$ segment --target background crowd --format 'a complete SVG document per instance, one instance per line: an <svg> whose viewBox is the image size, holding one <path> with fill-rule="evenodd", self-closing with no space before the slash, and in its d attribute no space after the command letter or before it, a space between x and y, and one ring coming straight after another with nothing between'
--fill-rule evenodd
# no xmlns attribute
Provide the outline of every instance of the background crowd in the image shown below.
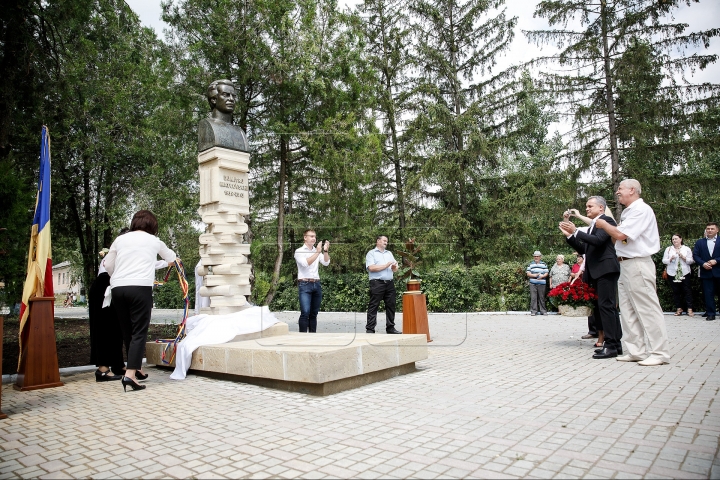
<svg viewBox="0 0 720 480"><path fill-rule="evenodd" d="M654 211L641 197L642 187L635 178L621 181L616 193L619 203L624 206L619 223L615 221L602 196L589 196L585 209L588 217L580 215L577 210L567 210L559 227L568 244L584 257L581 281L589 284L595 291L583 294L585 300L592 300L592 315L589 319L589 332L584 338L598 338L593 359L616 358L621 361L636 362L644 366L656 366L669 363L670 349L662 310L657 292L656 267L651 257L661 249L659 231ZM689 316L694 316L690 283L691 265L696 262L699 266L698 272L703 288L707 321L716 319L716 297L720 292L720 248L717 243L718 224L708 221L703 237L696 241L692 250L683 245L682 237L677 234L672 236L673 244L665 249L662 262L667 266L662 276L666 280L672 279L677 317L686 309ZM546 283L551 271L541 260L541 252L536 251L526 271L530 283L532 315L546 313L544 300ZM571 282L559 283L551 294L556 298L575 301L580 297L570 289ZM554 269L564 280L568 278L567 269L563 267L563 259L558 256ZM570 219L571 215L577 217L590 226L580 229Z"/></svg>
<svg viewBox="0 0 720 480"><path fill-rule="evenodd" d="M672 304L675 316L686 315L690 317L695 317L694 304L706 309L702 316L708 318L708 311L714 311L717 317L717 302L712 303L712 299L720 297L720 288L718 284L720 273L714 266L708 270L702 266L707 263L704 259L702 241L709 241L714 245L713 241L717 236L718 224L714 222L709 222L706 227L703 237L693 242L693 249L687 246L682 236L674 233L671 238L671 244L664 249L662 258L660 260L665 267L660 275L662 281L672 292ZM583 271L583 256L573 251L575 262L571 267L566 262L565 254L558 254L555 259L555 263L549 268L548 283L545 293L562 283L578 279ZM718 254L711 255L708 249L709 258L717 258ZM703 261L698 264L695 258L695 254ZM548 268L539 254L540 263ZM536 262L534 255L533 261L529 264L528 268ZM701 298L701 303L697 303L697 298ZM715 304L715 308L708 308Z"/></svg>

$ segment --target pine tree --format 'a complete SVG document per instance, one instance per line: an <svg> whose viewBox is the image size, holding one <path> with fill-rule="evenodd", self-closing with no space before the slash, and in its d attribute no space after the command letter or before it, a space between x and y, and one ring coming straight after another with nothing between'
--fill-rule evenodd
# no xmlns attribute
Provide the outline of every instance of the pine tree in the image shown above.
<svg viewBox="0 0 720 480"><path fill-rule="evenodd" d="M445 0L434 2L420 0L413 4L412 13L418 19L415 28L417 35L414 61L419 76L415 90L416 115L411 124L417 155L425 157L422 169L427 198L435 200L435 224L443 226L445 243L457 244L456 250L462 253L462 262L469 266L477 252L476 238L478 221L473 216L477 209L477 200L483 195L477 188L482 170L496 158L498 136L501 130L502 112L512 101L509 94L510 86L501 84L507 77L490 75L499 55L509 47L517 19L507 19L504 12L494 12L503 5L504 1L469 0L465 1Z"/></svg>
<svg viewBox="0 0 720 480"><path fill-rule="evenodd" d="M678 139L666 131L692 128L689 124L698 112L705 111L717 103L720 85L702 85L682 84L676 79L679 74L696 68L702 69L717 60L717 56L705 54L683 55L688 47L709 46L710 39L720 35L720 29L716 28L700 32L686 32L688 25L672 23L672 13L684 2L680 0L543 0L538 5L534 15L548 19L550 29L525 32L529 39L539 45L554 44L560 48L559 54L536 60L534 64L557 63L563 73L545 72L545 85L565 101L566 110L574 115L576 135L571 157L579 168L592 169L602 177L608 169L613 192L617 189L622 176L635 174L635 170L629 163L621 165L621 141L635 134L635 140L639 139L638 109L645 106L634 105L632 97L653 96L651 106L641 112L645 122L663 127L655 132L644 128L644 141L624 145L624 149L647 148L652 144L657 146L653 153L658 156L668 144L659 137ZM627 79L629 66L649 61L648 51L658 56L660 61L652 61L647 72L635 71L644 75L640 82L622 82L623 75ZM665 106L668 100L673 103L670 116ZM618 106L619 89L626 100ZM673 56L674 51L681 51L681 55Z"/></svg>
<svg viewBox="0 0 720 480"><path fill-rule="evenodd" d="M375 101L374 109L379 113L382 127L383 141L383 164L392 165L392 170L382 169L378 176L381 184L394 184L392 188L382 188L378 204L389 197L394 205L401 234L407 227L407 179L408 171L411 167L409 160L408 141L404 138L403 117L407 115L411 108L409 95L411 88L409 76L412 60L410 53L411 32L410 19L407 13L407 2L403 0L366 0L358 9L362 17L362 23L366 41L365 50L368 62L376 75L374 79Z"/></svg>

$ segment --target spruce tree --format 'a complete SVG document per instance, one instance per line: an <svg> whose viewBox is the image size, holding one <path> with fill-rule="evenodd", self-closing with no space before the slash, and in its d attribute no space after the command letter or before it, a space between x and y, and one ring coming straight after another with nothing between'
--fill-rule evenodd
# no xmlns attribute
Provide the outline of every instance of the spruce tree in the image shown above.
<svg viewBox="0 0 720 480"><path fill-rule="evenodd" d="M425 158L422 170L426 198L433 200L432 221L443 230L439 237L462 255L461 262L469 267L478 253L477 242L479 219L475 218L478 200L483 194L478 188L483 169L496 158L498 137L502 129L503 113L510 103L505 75L491 75L500 54L509 48L517 18L507 19L504 11L496 11L504 5L504 0L445 0L433 1L419 0L412 5L412 15L417 19L414 29L417 33L414 61L418 76L414 92L415 116L411 124L416 154Z"/></svg>
<svg viewBox="0 0 720 480"><path fill-rule="evenodd" d="M583 170L591 170L601 178L609 172L610 183L614 193L623 176L639 176L638 165L626 160L644 157L646 165L687 143L678 141L686 133L696 128L698 116L717 104L720 85L695 85L685 82L683 74L694 69L702 69L717 60L717 56L710 54L684 54L690 47L708 47L711 39L720 35L720 29L715 28L699 32L687 32L688 25L674 23L672 15L683 3L689 5L699 0L543 0L537 6L535 16L546 18L551 28L525 32L529 40L539 45L553 44L561 49L558 54L534 60L534 64L558 64L559 71L545 71L544 76L545 86L557 94L565 108L574 118L574 144L570 154L575 166ZM699 148L718 148L717 141L713 146L694 144ZM640 152L643 148L652 153L651 158ZM644 64L648 70L638 69ZM652 128L639 127L643 123Z"/></svg>
<svg viewBox="0 0 720 480"><path fill-rule="evenodd" d="M394 205L400 232L404 233L407 223L407 175L410 168L408 142L404 135L404 119L410 110L410 82L409 75L412 62L410 52L411 32L410 19L407 13L407 0L365 0L358 8L362 21L363 30L365 37L365 54L375 76L373 80L375 103L373 107L379 115L379 120L382 127L383 155L384 165L391 165L393 169L384 168L379 171L377 177L382 186L377 203L386 202Z"/></svg>

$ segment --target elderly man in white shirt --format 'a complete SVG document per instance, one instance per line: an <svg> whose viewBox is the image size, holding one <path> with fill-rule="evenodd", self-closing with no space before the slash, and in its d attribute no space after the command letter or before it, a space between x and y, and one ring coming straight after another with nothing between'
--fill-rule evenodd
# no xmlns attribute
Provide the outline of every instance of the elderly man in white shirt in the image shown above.
<svg viewBox="0 0 720 480"><path fill-rule="evenodd" d="M619 301L623 334L627 355L617 357L617 361L636 362L644 366L656 366L669 363L668 340L664 317L656 292L656 268L651 256L661 249L658 227L654 211L640 198L641 186L637 180L627 179L621 182L616 193L620 203L626 207L622 213L619 225L615 227L601 219L596 221L596 226L603 229L616 241L615 247L621 269L618 285Z"/></svg>
<svg viewBox="0 0 720 480"><path fill-rule="evenodd" d="M327 266L331 263L328 251L329 245L328 241L318 243L315 248L316 236L315 230L309 229L304 232L304 245L295 250L294 257L298 267L298 284L299 300L301 313L299 319L299 331L315 333L317 328L317 318L322 298L322 289L319 276L319 264Z"/></svg>

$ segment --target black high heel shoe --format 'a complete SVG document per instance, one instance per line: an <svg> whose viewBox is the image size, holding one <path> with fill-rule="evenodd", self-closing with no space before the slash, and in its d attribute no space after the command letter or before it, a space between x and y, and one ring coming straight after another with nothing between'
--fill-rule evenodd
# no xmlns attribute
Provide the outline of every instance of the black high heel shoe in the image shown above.
<svg viewBox="0 0 720 480"><path fill-rule="evenodd" d="M146 388L146 386L144 385L137 384L135 381L130 378L123 376L121 382L123 386L125 393L126 391L127 386L131 386L131 387L133 391L137 390L141 390Z"/></svg>
<svg viewBox="0 0 720 480"><path fill-rule="evenodd" d="M135 378L138 380L144 380L148 378L149 374L143 374L138 370L136 370L135 374Z"/></svg>
<svg viewBox="0 0 720 480"><path fill-rule="evenodd" d="M100 382L120 380L122 377L118 375L114 375L110 370L103 372L99 370L96 370L95 374L96 380L96 382Z"/></svg>

